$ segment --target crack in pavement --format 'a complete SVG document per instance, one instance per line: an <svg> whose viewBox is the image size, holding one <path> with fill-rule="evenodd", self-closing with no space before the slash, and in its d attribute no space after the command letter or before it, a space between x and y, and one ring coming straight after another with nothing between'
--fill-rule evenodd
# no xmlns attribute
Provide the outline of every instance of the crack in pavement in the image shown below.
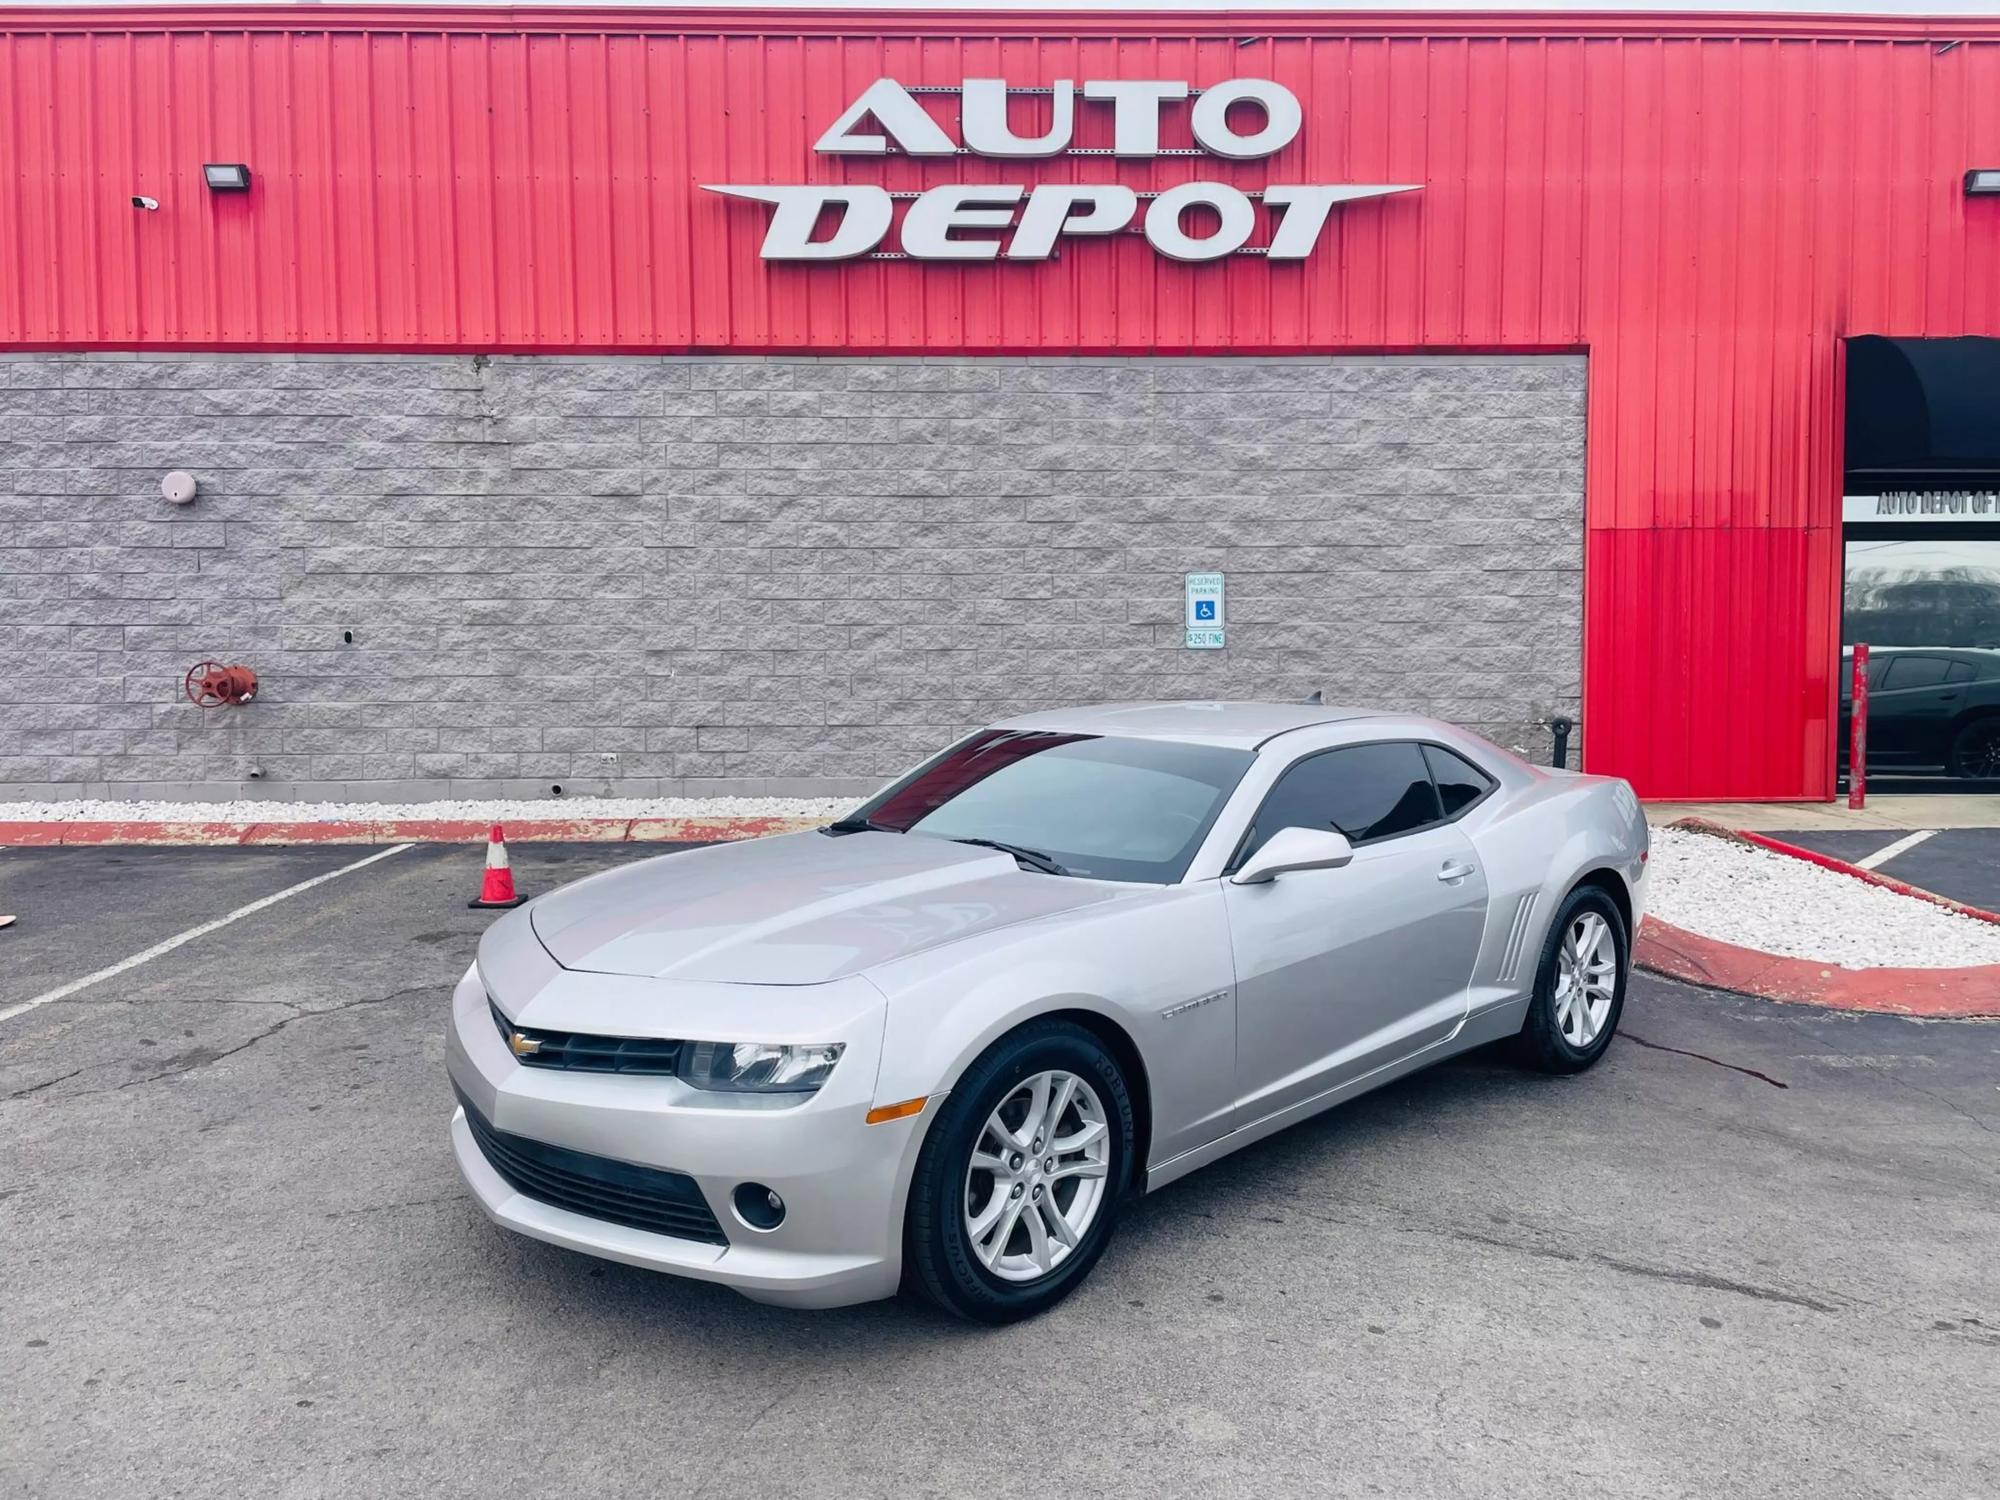
<svg viewBox="0 0 2000 1500"><path fill-rule="evenodd" d="M364 997L319 1010L299 1011L232 1047L217 1051L199 1048L172 1061L185 1062L184 1066L165 1068L137 1079L128 1080L107 1091L119 1091L190 1072L239 1053L303 1020L337 1014L364 1006L387 1004L409 995L429 992L438 986L428 985L401 989L379 997Z"/></svg>
<svg viewBox="0 0 2000 1500"><path fill-rule="evenodd" d="M1823 1045L1831 1047L1833 1051L1863 1072L1886 1079L1896 1085L1929 1099L1968 1121L1985 1134L1999 1134L1992 1125L1949 1098L1911 1082L1892 1069L1884 1067L1866 1058L1858 1056L1841 1048L1830 1041L1824 1041ZM1979 1159L1963 1148L1955 1146L1956 1151L1978 1164Z"/></svg>
<svg viewBox="0 0 2000 1500"><path fill-rule="evenodd" d="M1760 1080L1780 1089L1788 1089L1789 1085L1758 1070L1729 1063L1705 1054L1660 1044L1622 1029L1615 1034L1621 1038L1647 1049L1678 1055L1701 1061Z"/></svg>
<svg viewBox="0 0 2000 1500"><path fill-rule="evenodd" d="M1620 1273L1738 1295L1762 1301L1791 1305L1826 1313L1838 1312L1840 1307L1820 1299L1701 1272L1654 1266L1625 1260L1596 1251L1576 1252L1552 1246L1538 1246L1470 1230L1450 1229L1442 1231L1453 1238L1517 1252L1535 1257L1581 1264L1595 1264Z"/></svg>
<svg viewBox="0 0 2000 1500"><path fill-rule="evenodd" d="M1966 1120L1984 1133L1991 1134L2000 1134L1995 1128L1980 1117L1943 1095L1891 1073L1892 1080L1903 1087L1933 1100Z"/></svg>
<svg viewBox="0 0 2000 1500"><path fill-rule="evenodd" d="M1978 1318L1969 1316L1956 1319L1937 1319L1932 1322L1931 1330L1982 1344L2000 1347L2000 1335L1990 1330Z"/></svg>
<svg viewBox="0 0 2000 1500"><path fill-rule="evenodd" d="M1910 1081L1891 1069L1879 1066L1836 1047L1836 1052L1865 1072L1884 1078L1901 1087L1931 1100L1963 1118L1986 1134L1996 1134L1994 1127L1950 1098Z"/></svg>
<svg viewBox="0 0 2000 1500"><path fill-rule="evenodd" d="M1838 1313L1843 1308L1821 1298L1742 1281L1705 1272L1659 1266L1628 1260L1596 1250L1580 1251L1508 1238L1458 1226L1423 1221L1416 1211L1396 1204L1355 1200L1356 1206L1370 1208L1404 1222L1384 1225L1374 1221L1294 1204L1294 1210L1306 1217L1351 1228L1441 1237L1572 1264L1599 1266L1618 1273L1742 1296L1756 1300L1800 1307L1817 1312Z"/></svg>
<svg viewBox="0 0 2000 1500"><path fill-rule="evenodd" d="M35 1084L9 1093L0 1097L0 1101L9 1101L27 1097L78 1075L87 1070L85 1065Z"/></svg>
<svg viewBox="0 0 2000 1500"><path fill-rule="evenodd" d="M298 1022L342 1013L359 1007L388 1004L411 995L432 993L441 987L438 983L400 989L385 995L361 997L341 1004L313 1010L299 1010L236 1045L218 1050L200 1046L168 1059L169 1065L150 1073L103 1088L77 1090L54 1097L65 1100L121 1091L194 1071L242 1052Z"/></svg>
<svg viewBox="0 0 2000 1500"><path fill-rule="evenodd" d="M738 1431L737 1436L742 1437L758 1426L774 1409L797 1393L804 1382L795 1382L776 1394L753 1415L748 1423Z"/></svg>
<svg viewBox="0 0 2000 1500"><path fill-rule="evenodd" d="M0 1095L0 1102L8 1102L34 1095L104 1064L86 1064L37 1083ZM293 1012L292 1020L304 1013L289 1002L240 998L223 998L187 1003L206 1005L253 1006L276 1006ZM73 1091L77 1094L108 1092L104 1089ZM103 1004L130 1003L120 998L114 997Z"/></svg>

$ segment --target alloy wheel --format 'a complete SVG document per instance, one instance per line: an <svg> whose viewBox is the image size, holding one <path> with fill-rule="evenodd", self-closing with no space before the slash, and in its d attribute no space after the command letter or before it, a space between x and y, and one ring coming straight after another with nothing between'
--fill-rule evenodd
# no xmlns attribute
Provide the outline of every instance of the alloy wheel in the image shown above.
<svg viewBox="0 0 2000 1500"><path fill-rule="evenodd" d="M1959 753L1957 769L1961 776L1973 778L2000 777L2000 721L1992 721L1977 726L1967 735L1964 747Z"/></svg>
<svg viewBox="0 0 2000 1500"><path fill-rule="evenodd" d="M985 1270L1008 1282L1031 1282L1051 1273L1077 1249L1102 1208L1109 1170L1110 1131L1103 1103L1089 1080L1054 1069L1030 1076L1012 1088L991 1112L974 1144L964 1183L964 1228L974 1253Z"/></svg>
<svg viewBox="0 0 2000 1500"><path fill-rule="evenodd" d="M1558 954L1554 1007L1556 1024L1566 1042L1578 1051L1591 1045L1602 1031L1615 997L1617 977L1617 948L1607 921L1593 910L1578 914L1566 929Z"/></svg>

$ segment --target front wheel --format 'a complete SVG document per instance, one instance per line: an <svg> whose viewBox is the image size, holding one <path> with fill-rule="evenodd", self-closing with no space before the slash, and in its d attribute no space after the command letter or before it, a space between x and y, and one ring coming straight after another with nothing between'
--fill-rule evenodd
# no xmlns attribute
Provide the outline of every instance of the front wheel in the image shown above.
<svg viewBox="0 0 2000 1500"><path fill-rule="evenodd" d="M915 1170L906 1225L906 1257L912 1284L941 1307L969 1320L999 1325L1040 1313L1071 1292L1103 1252L1131 1175L1135 1128L1129 1091L1117 1060L1092 1033L1069 1022L1035 1022L1004 1036L968 1067L934 1123Z"/></svg>
<svg viewBox="0 0 2000 1500"><path fill-rule="evenodd" d="M1948 769L1958 778L1979 779L2000 777L2000 714L1976 719L1964 726L1954 738L1948 757Z"/></svg>
<svg viewBox="0 0 2000 1500"><path fill-rule="evenodd" d="M1534 990L1518 1043L1523 1062L1542 1071L1563 1074L1580 1072L1595 1063L1609 1045L1621 1015L1629 969L1628 933L1617 905L1601 887L1583 886L1571 891L1560 906L1542 950Z"/></svg>

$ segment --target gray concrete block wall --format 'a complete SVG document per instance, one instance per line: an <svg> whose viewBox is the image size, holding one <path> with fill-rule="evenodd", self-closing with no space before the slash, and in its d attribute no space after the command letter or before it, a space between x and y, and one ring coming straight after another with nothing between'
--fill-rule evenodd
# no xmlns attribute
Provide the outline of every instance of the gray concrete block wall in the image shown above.
<svg viewBox="0 0 2000 1500"><path fill-rule="evenodd" d="M506 794L863 791L977 723L1040 705L1160 697L1326 697L1436 713L1543 757L1542 718L1579 707L1585 366L1580 358L977 359L10 356L0 367L0 797L259 794L385 798ZM1226 572L1229 649L1193 652L1181 646L1183 573ZM203 657L254 666L263 690L250 708L201 711L181 698L182 674ZM197 475L200 497L183 509L161 500L158 480L172 468Z"/></svg>

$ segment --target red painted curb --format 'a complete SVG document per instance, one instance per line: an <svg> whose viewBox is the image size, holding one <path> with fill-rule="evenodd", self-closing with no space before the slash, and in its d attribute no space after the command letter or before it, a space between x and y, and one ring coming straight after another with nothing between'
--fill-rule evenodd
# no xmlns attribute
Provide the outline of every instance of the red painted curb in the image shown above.
<svg viewBox="0 0 2000 1500"><path fill-rule="evenodd" d="M1804 847L1790 844L1753 831L1732 829L1704 818L1689 816L1677 820L1669 826L1746 843L1807 862L1891 891L1936 905L1973 919L2000 925L2000 914L1965 904L1897 879Z"/></svg>
<svg viewBox="0 0 2000 1500"><path fill-rule="evenodd" d="M371 845L418 842L485 843L493 821L466 819L381 819L373 820L293 822L200 821L169 823L152 822L0 821L0 847L114 846ZM739 817L514 819L504 823L508 842L703 842L752 838L815 827L823 818Z"/></svg>
<svg viewBox="0 0 2000 1500"><path fill-rule="evenodd" d="M2000 965L1941 969L1903 968L1850 969L1748 949L1691 933L1649 916L1644 919L1633 959L1639 967L1679 980L1771 1000L1847 1010L1930 1018L2000 1018Z"/></svg>

